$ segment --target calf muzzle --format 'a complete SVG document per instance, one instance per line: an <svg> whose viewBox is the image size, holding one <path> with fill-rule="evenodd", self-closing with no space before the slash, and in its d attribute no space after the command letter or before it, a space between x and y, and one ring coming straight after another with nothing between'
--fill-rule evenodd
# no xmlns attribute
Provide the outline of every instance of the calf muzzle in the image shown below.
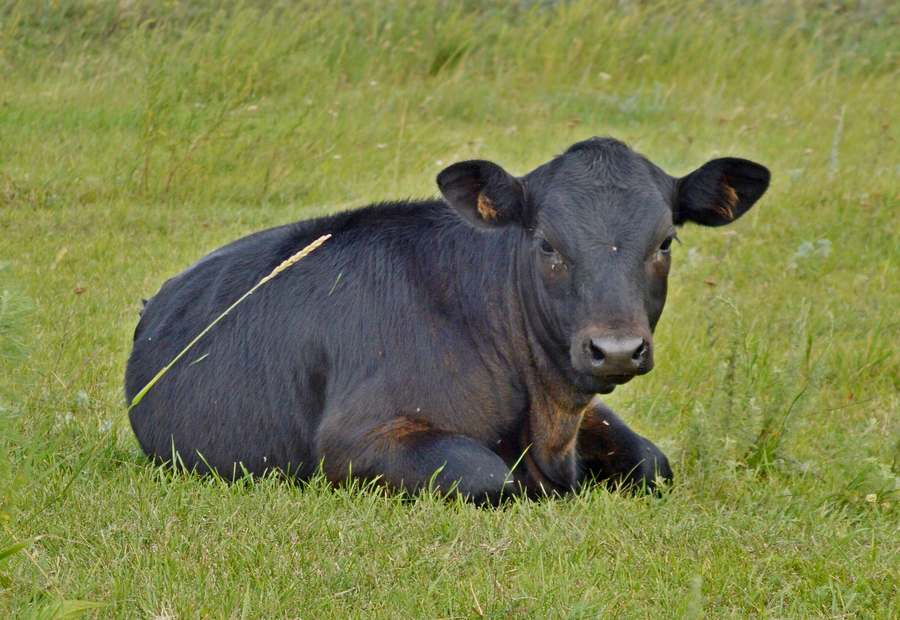
<svg viewBox="0 0 900 620"><path fill-rule="evenodd" d="M648 338L630 335L624 336L608 336L588 333L583 335L578 353L579 360L572 360L584 371L596 376L619 377L631 377L649 372L653 367L653 358L652 341Z"/></svg>

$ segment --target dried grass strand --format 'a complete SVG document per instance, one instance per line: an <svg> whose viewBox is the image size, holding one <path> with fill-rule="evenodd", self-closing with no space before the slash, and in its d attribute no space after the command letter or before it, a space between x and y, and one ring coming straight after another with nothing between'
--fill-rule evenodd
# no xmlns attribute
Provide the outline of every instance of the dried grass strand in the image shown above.
<svg viewBox="0 0 900 620"><path fill-rule="evenodd" d="M128 407L128 411L139 403L145 395L172 366L176 363L205 335L234 309L263 285L319 247L330 238L330 233L320 237L301 250L290 257L277 266L270 274L263 278L254 286L224 311L184 348L171 362L158 372L156 376L136 395Z"/></svg>
<svg viewBox="0 0 900 620"><path fill-rule="evenodd" d="M219 322L234 309L263 285L305 257L320 246L333 235L327 234L320 237L278 265L270 274L263 278L222 313L197 336L142 389L138 392L122 415L118 417L85 458L81 460L75 468L75 472L60 492L52 497L41 509L37 511L26 521L26 525L59 499L63 498L86 464L92 459L134 407L141 401L146 394L166 373L175 364L202 338Z"/></svg>

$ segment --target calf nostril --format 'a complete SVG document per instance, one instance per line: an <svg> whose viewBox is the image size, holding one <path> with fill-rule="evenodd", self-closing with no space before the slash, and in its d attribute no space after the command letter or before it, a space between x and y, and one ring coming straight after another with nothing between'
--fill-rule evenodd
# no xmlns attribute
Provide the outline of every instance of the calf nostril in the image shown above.
<svg viewBox="0 0 900 620"><path fill-rule="evenodd" d="M640 345L634 352L632 356L632 360L636 363L639 364L643 362L647 351L647 343L643 339Z"/></svg>
<svg viewBox="0 0 900 620"><path fill-rule="evenodd" d="M588 349L593 360L600 362L605 361L606 355L602 347L600 347L597 341L592 339L593 340L589 340Z"/></svg>

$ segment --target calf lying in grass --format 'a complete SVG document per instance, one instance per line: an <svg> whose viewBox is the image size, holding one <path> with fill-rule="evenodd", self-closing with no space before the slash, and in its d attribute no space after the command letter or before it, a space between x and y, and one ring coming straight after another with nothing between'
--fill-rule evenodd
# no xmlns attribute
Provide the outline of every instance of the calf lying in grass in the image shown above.
<svg viewBox="0 0 900 620"><path fill-rule="evenodd" d="M131 424L144 450L158 461L169 459L174 449L186 467L228 475L278 469L303 480L320 466L335 485L350 478L375 479L391 488L414 491L430 485L438 491L494 504L504 496L572 492L588 478L653 487L673 476L666 457L653 443L637 434L596 398L654 367L652 334L663 309L676 227L687 222L716 227L740 218L767 190L770 172L761 165L738 158L715 159L683 178L674 178L617 140L594 138L579 144L519 179L487 160L456 163L437 175L443 199L386 203L256 233L213 252L167 282L147 304L138 325L126 376L126 391L130 400L213 320L276 266L321 235L333 235L324 246L253 294L180 361L130 411Z"/></svg>

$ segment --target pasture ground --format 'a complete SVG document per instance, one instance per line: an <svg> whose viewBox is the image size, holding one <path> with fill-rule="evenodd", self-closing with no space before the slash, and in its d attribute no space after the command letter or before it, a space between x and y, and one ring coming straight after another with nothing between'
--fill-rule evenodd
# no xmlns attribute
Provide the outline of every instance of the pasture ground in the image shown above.
<svg viewBox="0 0 900 620"><path fill-rule="evenodd" d="M900 604L900 5L889 0L743 0L519 2L417 0L186 2L86 0L8 1L0 3L0 365L0 616L7 618L520 618L899 618ZM728 229L683 228L675 251L669 303L657 332L657 368L606 399L638 430L658 442L671 456L678 481L662 499L588 490L568 500L522 501L493 512L425 496L408 502L365 489L330 490L320 482L293 486L268 479L231 485L150 467L123 418L123 371L142 298L207 252L252 231L385 198L435 195L435 173L454 160L486 157L522 174L577 141L596 134L621 138L672 173L684 174L719 154L760 160L774 171L772 189L747 217Z"/></svg>

